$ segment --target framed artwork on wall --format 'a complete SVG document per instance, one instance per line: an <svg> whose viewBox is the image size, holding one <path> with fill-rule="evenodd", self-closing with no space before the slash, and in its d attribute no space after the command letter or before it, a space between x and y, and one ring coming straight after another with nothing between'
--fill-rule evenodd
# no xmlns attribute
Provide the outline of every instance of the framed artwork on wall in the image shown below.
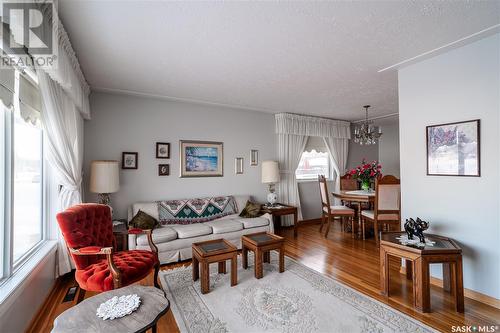
<svg viewBox="0 0 500 333"><path fill-rule="evenodd" d="M180 140L180 177L223 177L223 142L198 141Z"/></svg>
<svg viewBox="0 0 500 333"><path fill-rule="evenodd" d="M136 152L122 152L122 169L138 169L138 153Z"/></svg>
<svg viewBox="0 0 500 333"><path fill-rule="evenodd" d="M251 150L250 157L250 165L253 166L258 166L258 150Z"/></svg>
<svg viewBox="0 0 500 333"><path fill-rule="evenodd" d="M170 157L170 143L157 142L156 145L156 158L159 159L169 159Z"/></svg>
<svg viewBox="0 0 500 333"><path fill-rule="evenodd" d="M480 176L480 120L472 120L466 121L428 126L426 128L427 152L427 175L454 176Z"/></svg>
<svg viewBox="0 0 500 333"><path fill-rule="evenodd" d="M158 167L158 175L161 176L169 176L170 174L170 169L169 164L159 164Z"/></svg>
<svg viewBox="0 0 500 333"><path fill-rule="evenodd" d="M236 158L235 159L235 173L238 174L243 174L244 160L242 157L238 157Z"/></svg>

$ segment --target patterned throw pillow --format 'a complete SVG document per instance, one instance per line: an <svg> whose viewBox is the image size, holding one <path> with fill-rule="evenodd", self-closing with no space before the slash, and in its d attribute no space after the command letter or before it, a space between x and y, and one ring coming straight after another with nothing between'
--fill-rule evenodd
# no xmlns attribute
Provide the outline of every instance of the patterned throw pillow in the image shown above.
<svg viewBox="0 0 500 333"><path fill-rule="evenodd" d="M248 218L254 218L262 215L261 210L262 205L260 203L256 203L249 201L247 201L246 205L242 211L239 216L241 217Z"/></svg>
<svg viewBox="0 0 500 333"><path fill-rule="evenodd" d="M134 228L147 229L153 229L158 225L158 221L153 217L146 213L140 210L138 212L132 219L129 223L129 226Z"/></svg>

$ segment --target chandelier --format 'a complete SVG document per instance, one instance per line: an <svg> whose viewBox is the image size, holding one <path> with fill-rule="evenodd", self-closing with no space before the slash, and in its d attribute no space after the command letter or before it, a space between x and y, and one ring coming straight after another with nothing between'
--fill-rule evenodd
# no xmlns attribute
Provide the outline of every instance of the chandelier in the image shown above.
<svg viewBox="0 0 500 333"><path fill-rule="evenodd" d="M379 125L378 130L372 125L373 121L368 121L368 109L371 105L366 105L362 107L364 107L366 116L364 121L362 122L360 126L356 126L354 130L354 142L363 145L369 145L376 144L382 133L381 127Z"/></svg>

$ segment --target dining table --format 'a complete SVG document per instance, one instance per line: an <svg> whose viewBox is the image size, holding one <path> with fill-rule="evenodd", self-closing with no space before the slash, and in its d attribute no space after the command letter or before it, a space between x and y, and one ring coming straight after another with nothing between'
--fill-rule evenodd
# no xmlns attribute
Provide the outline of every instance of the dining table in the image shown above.
<svg viewBox="0 0 500 333"><path fill-rule="evenodd" d="M362 204L367 202L370 207L372 207L375 200L376 192L373 190L341 190L337 192L332 192L333 197L339 199L343 202L348 202L357 206L356 209L357 213L358 225L358 230L357 234L358 238L361 238L361 227L362 223L361 216ZM352 230L351 232L353 233L356 231Z"/></svg>

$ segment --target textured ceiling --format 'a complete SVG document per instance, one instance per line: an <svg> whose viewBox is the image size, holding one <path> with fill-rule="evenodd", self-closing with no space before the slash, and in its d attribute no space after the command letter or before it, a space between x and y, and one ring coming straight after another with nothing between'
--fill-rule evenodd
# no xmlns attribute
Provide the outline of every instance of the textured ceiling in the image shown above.
<svg viewBox="0 0 500 333"><path fill-rule="evenodd" d="M59 12L90 85L95 89L124 90L176 98L231 105L271 112L291 112L351 120L363 118L362 104L372 104L372 116L398 112L397 87L397 73L393 71L378 73L379 70L500 23L500 1L399 1L271 2L174 2L152 1L93 1L59 0Z"/></svg>

